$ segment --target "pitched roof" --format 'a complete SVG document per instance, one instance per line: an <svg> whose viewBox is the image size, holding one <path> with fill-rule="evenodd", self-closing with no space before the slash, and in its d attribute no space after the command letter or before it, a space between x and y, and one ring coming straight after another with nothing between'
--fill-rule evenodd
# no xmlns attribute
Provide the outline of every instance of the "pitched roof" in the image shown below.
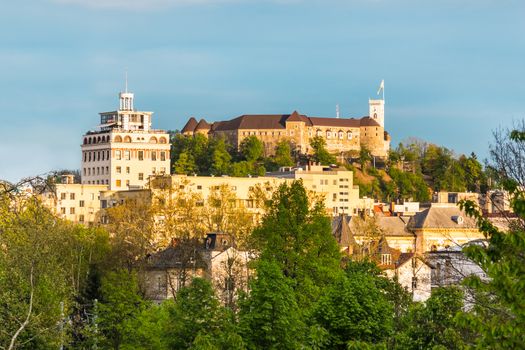
<svg viewBox="0 0 525 350"><path fill-rule="evenodd" d="M185 125L181 131L181 133L189 132L193 132L197 126L198 125L196 119L193 117L191 117Z"/></svg>
<svg viewBox="0 0 525 350"><path fill-rule="evenodd" d="M196 130L209 130L211 127L212 126L203 119L201 119L197 125L195 129Z"/></svg>
<svg viewBox="0 0 525 350"><path fill-rule="evenodd" d="M435 228L456 229L473 229L477 228L475 220L469 217L456 206L440 206L433 204L430 208L418 213L412 217L408 224L408 228L413 229Z"/></svg>
<svg viewBox="0 0 525 350"><path fill-rule="evenodd" d="M332 218L332 233L334 237L341 246L348 246L357 244L353 234L349 226L350 221L352 217L345 215L340 215Z"/></svg>
<svg viewBox="0 0 525 350"><path fill-rule="evenodd" d="M406 228L407 222L408 224L409 219L408 217L394 216L383 216L377 215L377 222L381 230L385 236L413 236L413 233L409 232Z"/></svg>

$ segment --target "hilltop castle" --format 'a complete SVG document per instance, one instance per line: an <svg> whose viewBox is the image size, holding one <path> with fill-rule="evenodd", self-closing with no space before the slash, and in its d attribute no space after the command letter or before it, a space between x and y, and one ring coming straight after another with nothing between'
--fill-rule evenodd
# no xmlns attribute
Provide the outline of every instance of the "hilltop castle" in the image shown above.
<svg viewBox="0 0 525 350"><path fill-rule="evenodd" d="M264 115L243 115L227 121L220 121L209 123L203 119L198 122L192 116L181 131L183 135L193 136L191 135L201 134L207 137L224 137L233 145L238 147L244 138L253 135L260 139L263 143L265 148L265 155L273 155L278 142L282 140L289 140L296 150L304 154L312 154L310 140L317 135L324 138L329 152L340 155L351 151L358 152L365 146L375 157L386 157L390 146L390 135L384 130L384 100L378 100L369 100L369 115L361 118L334 118L310 117L301 114L296 111L290 114Z"/></svg>

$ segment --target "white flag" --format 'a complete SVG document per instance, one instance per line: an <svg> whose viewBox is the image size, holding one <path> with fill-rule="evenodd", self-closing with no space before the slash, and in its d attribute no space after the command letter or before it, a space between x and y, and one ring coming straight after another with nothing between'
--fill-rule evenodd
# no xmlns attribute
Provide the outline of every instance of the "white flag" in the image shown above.
<svg viewBox="0 0 525 350"><path fill-rule="evenodd" d="M377 92L377 95L379 95L381 91L384 91L384 79L383 79L380 84L380 86Z"/></svg>

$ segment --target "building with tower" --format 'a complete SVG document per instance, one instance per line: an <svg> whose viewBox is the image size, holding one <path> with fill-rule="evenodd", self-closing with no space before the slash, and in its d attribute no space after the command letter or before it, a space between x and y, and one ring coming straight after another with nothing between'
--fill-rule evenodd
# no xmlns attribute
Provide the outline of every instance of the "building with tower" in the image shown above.
<svg viewBox="0 0 525 350"><path fill-rule="evenodd" d="M136 188L142 188L147 182L149 175L170 173L170 147L169 136L166 131L152 129L152 112L134 110L134 94L127 91L127 83L126 90L119 94L119 109L114 111L100 113L100 124L96 130L87 132L83 137L82 145L81 176L81 184L100 185L107 185L110 190L126 190Z"/></svg>
<svg viewBox="0 0 525 350"><path fill-rule="evenodd" d="M290 114L264 115L243 115L230 120L209 123L202 118L198 123L195 118L191 117L181 131L183 135L192 136L201 134L207 137L224 137L237 148L246 137L255 136L263 142L266 156L274 154L277 143L283 140L288 140L293 146L294 150L304 154L309 154L313 152L310 142L313 137L319 136L325 139L328 151L337 155L342 155L348 152L358 152L365 146L375 157L387 157L390 145L390 136L384 129L384 99L369 100L369 115L361 118L333 118L311 117L303 115L296 111Z"/></svg>

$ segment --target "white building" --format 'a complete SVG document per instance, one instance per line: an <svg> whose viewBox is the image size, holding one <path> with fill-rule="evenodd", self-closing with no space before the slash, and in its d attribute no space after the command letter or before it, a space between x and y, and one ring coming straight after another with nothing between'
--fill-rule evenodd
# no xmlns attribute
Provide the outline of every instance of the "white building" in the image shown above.
<svg viewBox="0 0 525 350"><path fill-rule="evenodd" d="M119 93L120 103L119 110L100 113L100 124L97 131L88 131L83 137L82 147L81 184L96 185L106 185L112 190L126 190L132 188L142 188L147 182L149 176L153 174L170 173L170 148L169 135L163 130L155 130L151 128L152 112L140 111L135 110L133 105L134 94L127 91Z"/></svg>

